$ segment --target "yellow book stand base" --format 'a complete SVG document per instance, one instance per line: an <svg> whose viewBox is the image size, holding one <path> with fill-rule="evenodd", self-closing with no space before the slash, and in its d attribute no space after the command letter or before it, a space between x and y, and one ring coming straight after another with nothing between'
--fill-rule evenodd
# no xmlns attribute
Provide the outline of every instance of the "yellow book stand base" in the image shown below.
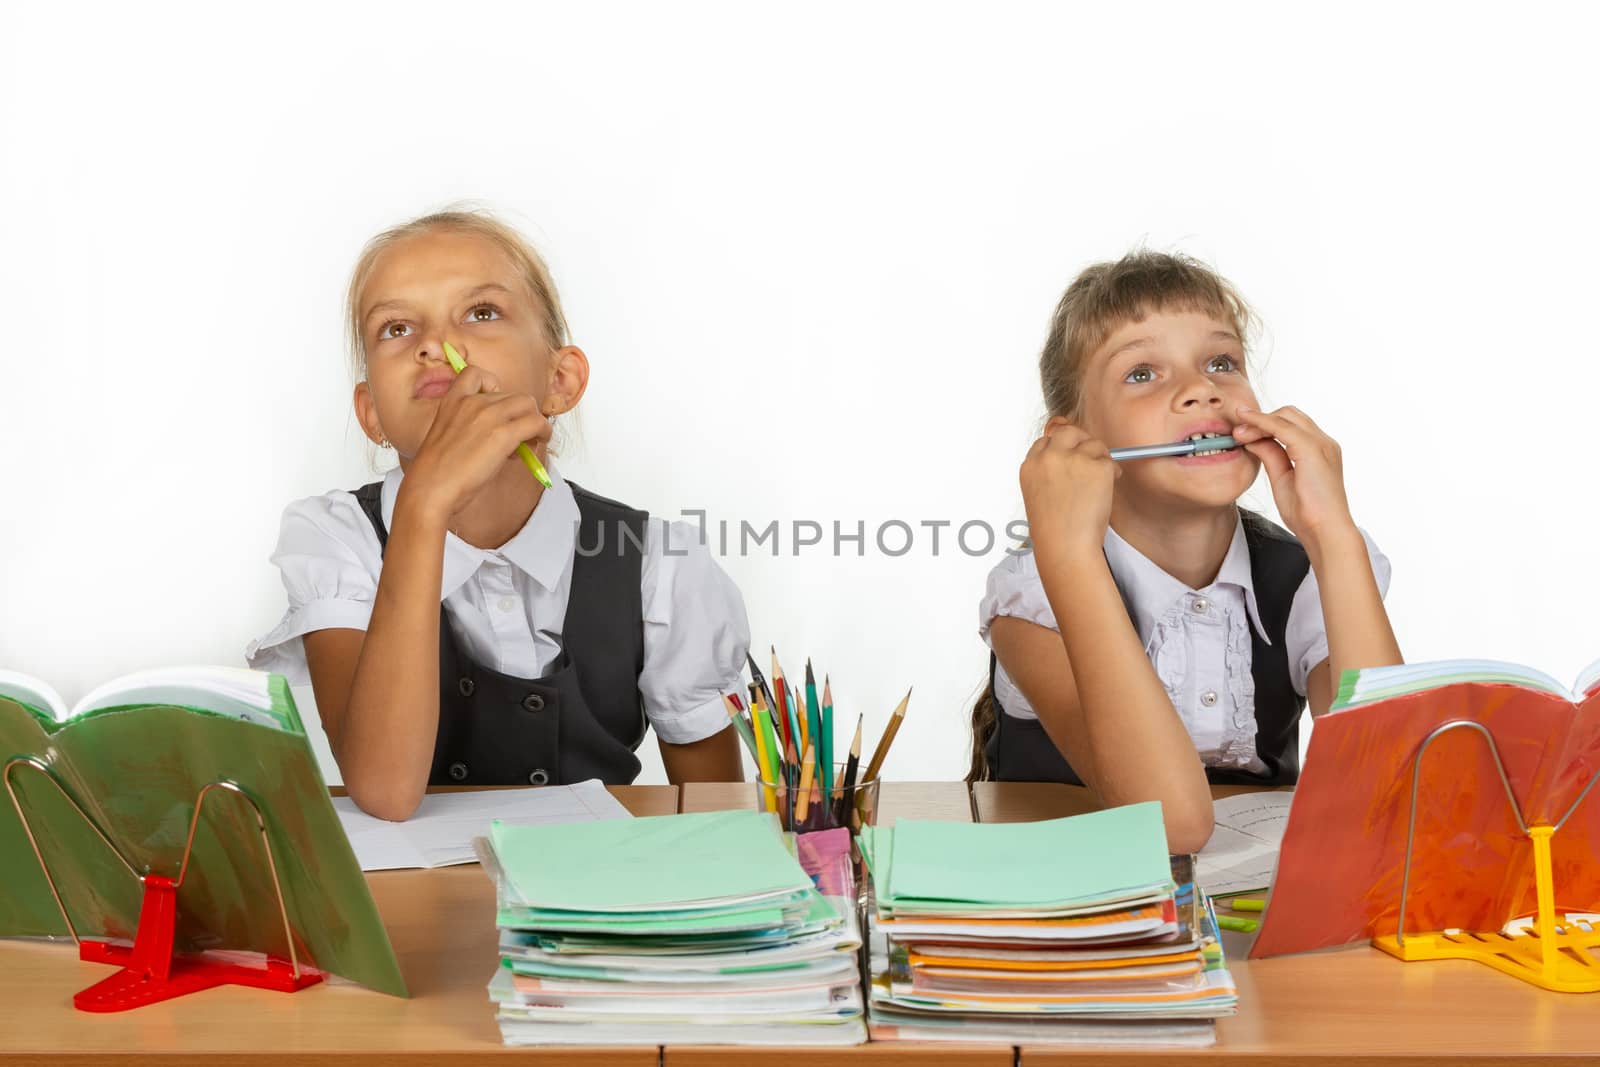
<svg viewBox="0 0 1600 1067"><path fill-rule="evenodd" d="M1372 938L1373 946L1405 962L1452 959L1476 961L1541 988L1558 992L1581 993L1600 992L1600 929L1586 922L1557 923L1551 857L1551 838L1570 817L1600 776L1592 777L1567 812L1553 825L1527 825L1513 792L1492 736L1479 723L1457 720L1441 725L1423 741L1414 760L1411 809L1397 933ZM1422 755L1438 735L1456 728L1472 728L1486 739L1519 828L1533 843L1534 869L1537 911L1531 927L1514 933L1468 931L1456 929L1408 934L1404 929Z"/></svg>
<svg viewBox="0 0 1600 1067"><path fill-rule="evenodd" d="M1533 933L1512 935L1451 930L1406 935L1402 944L1393 934L1373 938L1372 945L1404 962L1455 959L1475 961L1542 988L1558 992L1583 993L1600 991L1600 963L1589 951L1600 946L1600 930L1563 932L1560 928L1552 941ZM1554 948L1551 959L1546 959L1546 947Z"/></svg>

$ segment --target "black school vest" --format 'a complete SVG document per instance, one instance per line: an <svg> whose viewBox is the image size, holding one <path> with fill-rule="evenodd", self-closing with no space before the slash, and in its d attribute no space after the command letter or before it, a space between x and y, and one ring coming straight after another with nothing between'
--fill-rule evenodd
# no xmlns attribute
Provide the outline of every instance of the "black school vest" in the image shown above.
<svg viewBox="0 0 1600 1067"><path fill-rule="evenodd" d="M1287 620L1294 596L1309 570L1309 557L1292 534L1250 511L1241 512L1260 620L1272 643L1267 645L1251 625L1257 754L1268 769L1264 775L1233 768L1205 768L1211 784L1288 785L1297 781L1299 761L1298 725L1305 702L1291 683L1285 637ZM1020 719L1008 715L995 697L996 728L986 748L991 778L1003 781L1049 781L1083 784L1036 719ZM990 655L990 686L992 692L996 659Z"/></svg>
<svg viewBox="0 0 1600 1067"><path fill-rule="evenodd" d="M475 663L459 648L441 603L439 728L429 778L429 785L540 785L598 778L609 784L630 784L641 767L634 753L648 728L637 683L643 664L642 594L640 586L646 513L595 495L568 481L578 506L580 519L560 655L544 677L532 680L516 678ZM384 549L388 540L380 505L381 481L353 491Z"/></svg>

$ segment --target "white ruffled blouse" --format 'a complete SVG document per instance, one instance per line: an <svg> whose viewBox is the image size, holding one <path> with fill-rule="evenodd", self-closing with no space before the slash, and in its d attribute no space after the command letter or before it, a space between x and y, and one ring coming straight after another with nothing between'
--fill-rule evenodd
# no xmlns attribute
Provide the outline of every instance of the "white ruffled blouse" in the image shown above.
<svg viewBox="0 0 1600 1067"><path fill-rule="evenodd" d="M1194 590L1161 569L1109 528L1104 543L1108 564L1148 657L1187 729L1205 765L1265 773L1266 767L1257 754L1251 627L1270 645L1259 616L1251 575L1249 554L1241 519L1216 579L1204 589ZM979 611L981 636L989 643L990 625L996 616L1016 617L1053 630L1060 630L1044 592L1032 551L1009 554L991 570ZM1316 576L1309 571L1293 597L1284 637L1293 688L1303 697L1310 672L1329 655ZM1000 664L995 665L995 696L1006 713L1020 719L1037 718L1035 711ZM1391 574L1390 562L1362 530L1380 593L1387 593Z"/></svg>

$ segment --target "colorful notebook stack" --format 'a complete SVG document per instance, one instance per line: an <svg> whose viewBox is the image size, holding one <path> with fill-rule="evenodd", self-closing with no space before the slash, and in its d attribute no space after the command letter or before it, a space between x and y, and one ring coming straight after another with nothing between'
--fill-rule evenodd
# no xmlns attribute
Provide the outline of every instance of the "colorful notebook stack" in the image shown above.
<svg viewBox="0 0 1600 1067"><path fill-rule="evenodd" d="M901 820L894 828L864 827L859 840L872 874L876 904L870 920L870 1022L873 1039L1201 1045L1214 1041L1214 1017L1234 1013L1238 995L1222 956L1214 919L1194 889L1191 858L1168 859L1159 804L1147 803L1053 821L1009 824L966 824Z"/></svg>
<svg viewBox="0 0 1600 1067"><path fill-rule="evenodd" d="M670 1043L800 1045L850 1045L866 1040L858 962L861 940L852 900L823 896L787 846L771 813L726 811L552 826L493 825L483 859L498 888L501 964L489 988L506 1044L657 1045Z"/></svg>

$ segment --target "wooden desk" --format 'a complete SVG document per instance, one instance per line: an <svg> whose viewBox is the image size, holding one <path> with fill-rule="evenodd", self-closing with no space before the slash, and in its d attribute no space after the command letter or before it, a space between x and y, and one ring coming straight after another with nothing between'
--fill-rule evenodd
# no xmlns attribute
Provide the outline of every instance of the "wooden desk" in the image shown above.
<svg viewBox="0 0 1600 1067"><path fill-rule="evenodd" d="M414 996L404 1001L336 982L287 996L228 987L123 1014L94 1017L71 1009L70 995L108 973L105 967L79 963L69 946L0 942L0 1065L114 1063L120 1067L239 1067L276 1061L310 1067L526 1062L685 1067L753 1063L774 1050L696 1046L613 1050L503 1048L485 989L496 958L492 889L477 868L372 873L369 879ZM1240 1015L1220 1021L1218 1047L1194 1054L1208 1063L1276 1067L1307 1063L1403 1061L1406 1067L1428 1067L1466 1060L1474 1067L1523 1067L1543 1057L1600 1062L1600 998L1546 993L1466 961L1403 965L1366 946L1250 963L1234 952L1229 959L1241 991ZM856 1049L781 1050L781 1062L808 1067L851 1059L881 1065L1010 1064L1017 1055L1009 1046L961 1046L887 1043ZM972 789L971 808L984 820L1047 818L1083 809L1087 795L1067 787L983 784ZM640 815L753 803L752 785L616 788L621 802ZM966 792L961 783L885 783L879 820L906 815L960 817ZM1017 1061L1026 1064L1164 1063L1172 1051L1074 1049L1061 1051L1023 1046Z"/></svg>

